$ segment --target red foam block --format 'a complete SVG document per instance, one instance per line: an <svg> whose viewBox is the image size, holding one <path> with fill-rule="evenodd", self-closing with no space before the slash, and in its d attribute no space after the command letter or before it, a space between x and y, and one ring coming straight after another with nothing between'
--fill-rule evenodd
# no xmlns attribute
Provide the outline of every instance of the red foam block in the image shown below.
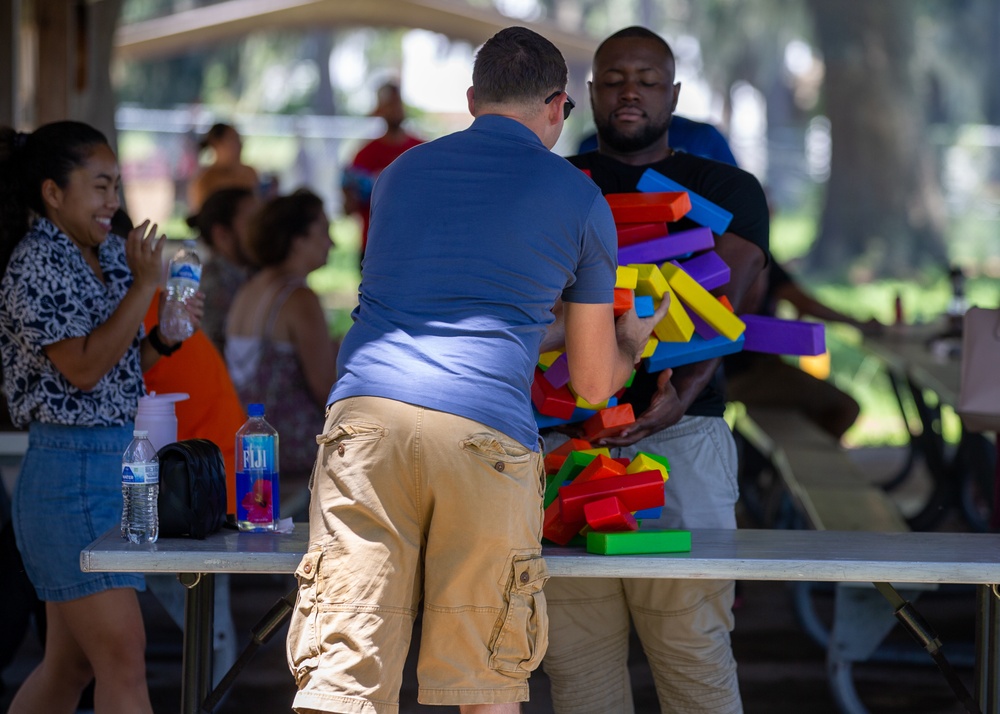
<svg viewBox="0 0 1000 714"><path fill-rule="evenodd" d="M613 496L585 504L584 511L587 523L594 531L609 532L634 531L638 530L638 523L634 516L622 504L618 498Z"/></svg>
<svg viewBox="0 0 1000 714"><path fill-rule="evenodd" d="M559 497L552 504L560 504L561 519L566 523L578 523L585 520L583 508L586 503L612 496L619 498L626 509L631 512L664 505L663 477L661 471L647 471L618 477L602 479L580 484L572 483L559 488Z"/></svg>
<svg viewBox="0 0 1000 714"><path fill-rule="evenodd" d="M634 422L635 418L631 404L626 403L603 409L599 411L584 422L583 429L585 437L591 441L615 434L622 428Z"/></svg>
<svg viewBox="0 0 1000 714"><path fill-rule="evenodd" d="M672 192L624 193L607 194L605 198L610 206L616 223L631 223L674 222L686 214L691 208L690 200L686 191Z"/></svg>

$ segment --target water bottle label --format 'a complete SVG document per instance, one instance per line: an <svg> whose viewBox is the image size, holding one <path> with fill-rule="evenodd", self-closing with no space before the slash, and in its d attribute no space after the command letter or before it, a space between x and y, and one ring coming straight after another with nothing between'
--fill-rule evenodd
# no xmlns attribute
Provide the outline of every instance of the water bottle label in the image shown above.
<svg viewBox="0 0 1000 714"><path fill-rule="evenodd" d="M173 280L178 279L189 280L195 283L200 283L202 269L200 265L194 265L187 263L180 264L171 264L169 279Z"/></svg>
<svg viewBox="0 0 1000 714"><path fill-rule="evenodd" d="M247 435L242 437L240 447L243 467L237 472L237 520L258 524L269 524L279 518L278 474L276 469L274 437L268 435Z"/></svg>
<svg viewBox="0 0 1000 714"><path fill-rule="evenodd" d="M144 484L158 484L159 463L124 463L122 466L122 482L126 484L131 484L135 485Z"/></svg>

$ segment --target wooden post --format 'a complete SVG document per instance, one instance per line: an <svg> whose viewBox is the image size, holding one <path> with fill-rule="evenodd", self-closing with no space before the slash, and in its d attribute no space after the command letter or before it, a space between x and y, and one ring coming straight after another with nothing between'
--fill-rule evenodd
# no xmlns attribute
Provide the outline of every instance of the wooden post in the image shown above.
<svg viewBox="0 0 1000 714"><path fill-rule="evenodd" d="M18 67L17 57L19 52L20 0L0 0L0 125L16 126L16 100L18 83L17 79Z"/></svg>

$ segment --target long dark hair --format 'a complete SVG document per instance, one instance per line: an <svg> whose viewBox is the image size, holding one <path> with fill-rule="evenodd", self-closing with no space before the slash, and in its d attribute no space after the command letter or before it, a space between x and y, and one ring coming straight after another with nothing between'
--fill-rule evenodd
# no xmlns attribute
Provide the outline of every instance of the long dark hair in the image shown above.
<svg viewBox="0 0 1000 714"><path fill-rule="evenodd" d="M72 121L61 121L44 125L31 133L20 133L9 127L0 127L0 276L4 272L14 248L27 231L33 218L47 214L41 190L43 182L50 179L63 189L67 186L71 172L84 164L95 146L109 144L104 134L86 123Z"/></svg>
<svg viewBox="0 0 1000 714"><path fill-rule="evenodd" d="M243 201L253 198L254 194L250 189L237 187L220 189L212 194L204 201L200 210L197 214L190 216L186 221L189 226L198 230L202 238L210 247L214 247L212 241L212 230L214 226L220 225L226 228L231 228L235 217Z"/></svg>
<svg viewBox="0 0 1000 714"><path fill-rule="evenodd" d="M259 209L249 227L248 246L250 257L258 267L267 267L277 265L283 262L290 252L294 238L307 234L309 227L323 212L323 200L308 189L301 188L289 195L273 199Z"/></svg>

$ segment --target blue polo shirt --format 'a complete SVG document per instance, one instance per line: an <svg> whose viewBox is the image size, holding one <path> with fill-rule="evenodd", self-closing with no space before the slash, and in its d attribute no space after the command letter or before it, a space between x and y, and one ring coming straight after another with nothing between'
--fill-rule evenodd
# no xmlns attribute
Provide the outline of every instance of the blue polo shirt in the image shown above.
<svg viewBox="0 0 1000 714"><path fill-rule="evenodd" d="M580 171L545 147L533 132L517 121L496 115L479 116L468 129L410 149L380 174L373 191L371 221L358 306L338 356L338 376L328 403L354 396L384 397L466 417L495 428L536 451L538 436L530 405L530 385L545 327L553 321L551 309L557 298L576 303L612 303L618 241L611 212L596 185Z"/></svg>

